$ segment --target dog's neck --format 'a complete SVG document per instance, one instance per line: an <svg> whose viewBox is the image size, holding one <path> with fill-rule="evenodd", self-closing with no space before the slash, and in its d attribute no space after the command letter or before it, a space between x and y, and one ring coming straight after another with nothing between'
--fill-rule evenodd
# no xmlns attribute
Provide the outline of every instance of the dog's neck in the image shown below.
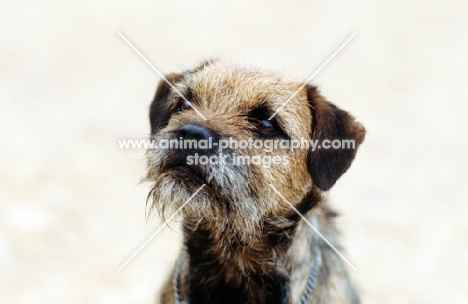
<svg viewBox="0 0 468 304"><path fill-rule="evenodd" d="M187 294L191 304L209 303L263 303L284 304L290 296L289 291L290 261L294 259L288 249L291 245L293 234L301 218L292 210L286 216L269 218L265 220L260 237L247 245L237 241L228 232L225 236L214 233L200 223L196 225L187 221L184 224L185 244L188 257L188 270L189 276L184 278L183 283L190 290ZM320 195L309 196L295 207L303 212L310 210L320 199Z"/></svg>
<svg viewBox="0 0 468 304"><path fill-rule="evenodd" d="M269 235L263 239L248 245L239 245L234 242L230 243L225 240L220 240L212 236L210 232L202 229L197 229L186 235L186 245L188 256L190 278L188 282L190 289L190 304L213 303L267 303L282 304L286 296L284 287L288 284L288 270L283 262L285 253L290 241L287 237ZM266 243L276 245L265 247Z"/></svg>

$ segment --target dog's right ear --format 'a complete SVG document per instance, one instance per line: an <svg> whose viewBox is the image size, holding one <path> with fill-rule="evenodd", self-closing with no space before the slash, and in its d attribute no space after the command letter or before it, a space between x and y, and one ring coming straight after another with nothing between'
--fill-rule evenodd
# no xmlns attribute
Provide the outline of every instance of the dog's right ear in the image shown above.
<svg viewBox="0 0 468 304"><path fill-rule="evenodd" d="M365 135L365 129L362 124L358 122L348 113L340 109L334 105L324 100L315 87L311 86L307 86L307 95L311 108L313 117L312 130L312 139L319 144L317 151L309 151L309 171L317 187L324 191L329 190L340 176L348 170L355 156L359 145L363 142ZM324 144L325 141L339 140L343 145L344 141L353 143L351 147L341 147L338 149L321 149L320 145Z"/></svg>
<svg viewBox="0 0 468 304"><path fill-rule="evenodd" d="M151 134L154 134L160 129L167 125L169 119L171 114L168 107L168 97L172 90L171 86L162 78L159 83L156 91L155 96L150 106L150 114L149 114L151 129ZM172 84L174 84L182 78L183 74L173 73L164 77Z"/></svg>

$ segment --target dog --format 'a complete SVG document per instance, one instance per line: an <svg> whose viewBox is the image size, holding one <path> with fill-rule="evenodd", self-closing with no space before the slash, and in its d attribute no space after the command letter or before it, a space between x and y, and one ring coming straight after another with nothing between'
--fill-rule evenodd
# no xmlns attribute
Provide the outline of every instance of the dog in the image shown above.
<svg viewBox="0 0 468 304"><path fill-rule="evenodd" d="M335 223L336 213L326 205L324 194L350 166L365 135L365 128L349 114L324 99L316 87L299 81L277 72L220 60L208 60L193 69L167 75L159 84L150 107L151 138L154 142L180 144L178 148L161 145L147 151L147 169L146 180L151 182L148 204L151 210L156 209L164 219L177 211L181 212L184 244L174 270L161 291L160 303L187 303L194 304L221 303L225 304L256 303L360 303L358 295L347 273L345 264L337 251L342 248L338 245ZM346 149L281 148L277 145L271 149L256 149L251 143L286 143L305 138L320 143L335 140L353 140L354 147ZM210 142L212 147L199 147L184 145L189 140ZM250 163L235 162L239 158L250 159ZM265 165L272 158L277 160L275 164ZM250 144L240 149L241 140ZM225 145L236 141L240 145ZM215 146L223 142L223 149ZM320 236L312 227L318 229Z"/></svg>

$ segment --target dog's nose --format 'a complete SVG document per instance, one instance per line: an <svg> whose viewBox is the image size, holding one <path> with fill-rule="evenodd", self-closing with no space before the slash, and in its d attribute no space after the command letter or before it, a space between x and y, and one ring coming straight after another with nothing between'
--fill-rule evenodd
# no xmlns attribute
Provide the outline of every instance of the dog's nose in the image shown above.
<svg viewBox="0 0 468 304"><path fill-rule="evenodd" d="M199 152L205 154L209 154L214 153L215 149L217 145L218 138L215 132L207 128L198 125L190 124L186 124L179 128L176 134L177 139L181 139L183 140L181 149L186 152ZM193 143L194 140L197 143Z"/></svg>
<svg viewBox="0 0 468 304"><path fill-rule="evenodd" d="M187 140L207 140L211 137L212 140L214 140L215 134L210 130L204 127L192 124L186 124L179 129L176 134L177 138L181 138Z"/></svg>

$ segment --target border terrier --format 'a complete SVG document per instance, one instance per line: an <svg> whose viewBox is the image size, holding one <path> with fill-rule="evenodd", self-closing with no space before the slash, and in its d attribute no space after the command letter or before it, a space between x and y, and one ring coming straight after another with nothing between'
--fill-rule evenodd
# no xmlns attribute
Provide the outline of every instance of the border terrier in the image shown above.
<svg viewBox="0 0 468 304"><path fill-rule="evenodd" d="M188 303L192 304L221 303L270 303L360 303L340 255L329 245L339 248L335 223L336 213L326 206L324 194L349 167L365 135L365 128L350 115L324 99L317 88L308 84L302 87L302 83L278 72L217 60L209 60L194 69L168 75L159 84L150 109L151 139L158 141L208 140L214 145L207 148L185 145L179 148L157 147L147 151L147 180L151 182L151 190L148 197L149 209L156 209L163 218L180 208L182 216L183 247L173 272L161 293L160 303ZM222 140L247 140L288 141L307 138L321 142L338 139L354 140L355 146L350 149L285 149L275 146L270 152L252 147L230 146L221 150L214 146ZM186 161L195 155L208 156L219 155L227 161L197 163ZM254 156L265 157L278 156L288 162L267 166L253 160ZM230 161L240 156L252 158L249 164ZM321 232L323 239L312 229L312 225Z"/></svg>

